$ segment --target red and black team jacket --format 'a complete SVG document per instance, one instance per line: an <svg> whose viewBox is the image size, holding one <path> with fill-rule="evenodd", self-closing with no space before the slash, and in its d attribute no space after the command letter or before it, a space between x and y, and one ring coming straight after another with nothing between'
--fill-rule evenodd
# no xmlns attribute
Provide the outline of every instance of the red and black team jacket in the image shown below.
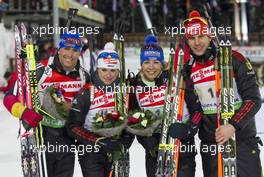
<svg viewBox="0 0 264 177"><path fill-rule="evenodd" d="M89 86L84 88L76 95L74 100L73 100L69 118L67 125L68 133L80 142L85 143L94 142L100 137L91 132L91 125L96 112L107 110L112 110L114 106L113 93L108 92L107 94L99 87L103 88L101 84L101 86L95 83L93 87ZM156 86L154 91L147 90L151 88L146 86L141 79L139 73L136 77L129 80L130 82L131 89L129 97L129 111L141 110L143 106L146 110L147 106L150 110L154 108L163 109L167 78L168 78L168 72L164 71L155 81ZM199 104L195 104L195 109L190 109L187 104L188 109L195 112L188 112L188 117L191 122L199 126L202 117L201 114L202 110ZM198 99L197 95L186 95L187 98L196 103ZM146 87L138 95L135 91L137 86ZM129 137L128 139L130 146L133 139L133 137ZM144 106L143 105L139 106L140 99ZM147 95L143 92L148 92L149 94ZM161 100L155 101L161 97ZM155 96L157 92L158 97ZM94 86L94 90L90 90L93 88ZM200 110L200 112L197 111Z"/></svg>
<svg viewBox="0 0 264 177"><path fill-rule="evenodd" d="M169 71L165 70L154 80L155 84L156 85L152 87L148 86L142 81L140 73L138 73L135 77L130 80L130 84L133 89L132 88L133 92L130 95L130 106L129 110L132 111L145 109L143 110L149 110L153 112L154 114L157 109L160 109L161 113L163 113L164 106L166 98L166 93L168 78L168 72ZM201 111L202 113L202 110L199 104L195 104L198 100L198 99L197 95L193 94L191 93L193 92L186 92L185 96L185 100L183 114L183 122L186 123L191 123L198 128L200 124L202 116ZM192 103L190 104L186 104L186 98L190 102ZM191 110L190 106L195 106ZM138 89L138 88L142 88L143 89Z"/></svg>
<svg viewBox="0 0 264 177"><path fill-rule="evenodd" d="M100 136L93 133L92 130L92 125L97 112L101 115L104 115L110 112L114 111L115 102L114 101L114 86L110 85L106 86L100 80L99 82L93 82L93 85L86 86L80 90L73 100L69 118L66 126L68 131L69 135L80 142L86 144L94 143ZM115 81L114 85L119 85ZM98 76L95 76L98 80Z"/></svg>
<svg viewBox="0 0 264 177"><path fill-rule="evenodd" d="M192 98L187 98L185 99L189 109L193 112L197 107L197 103L202 107L203 117L199 131L199 136L202 141L215 142L215 131L217 126L215 82L214 59L213 54L206 56L210 56L205 60L200 58L196 56L191 60L185 64L185 69L186 91L186 95L198 95L199 101L197 102L192 100ZM235 115L230 119L230 123L235 127L236 131L236 136L237 140L241 140L256 136L255 115L260 108L261 104L261 99L259 89L256 80L255 72L250 63L243 55L236 51L232 51L233 72L234 78L233 78L235 97Z"/></svg>
<svg viewBox="0 0 264 177"><path fill-rule="evenodd" d="M91 83L90 82L90 78L89 74L85 71L85 69L81 67L79 61L78 62L74 70L68 73L64 70L59 60L58 55L54 55L56 56L52 59L50 63L44 61L43 63L38 63L36 72L37 76L39 91L43 91L44 90L49 86L54 85L59 87L65 90L64 94L65 98L72 100L75 94L79 93L78 92L82 87L82 85ZM11 94L16 96L17 91L16 88L18 87L13 86L6 94L4 98L4 100L9 101L9 95ZM13 104L14 104L19 101L18 100L17 98L17 100L13 100ZM49 75L48 73L50 73L50 77Z"/></svg>

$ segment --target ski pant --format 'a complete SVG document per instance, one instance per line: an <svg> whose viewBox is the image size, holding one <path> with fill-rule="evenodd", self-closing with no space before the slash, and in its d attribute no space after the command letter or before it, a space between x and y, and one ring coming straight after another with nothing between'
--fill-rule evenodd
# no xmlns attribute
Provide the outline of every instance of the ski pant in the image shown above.
<svg viewBox="0 0 264 177"><path fill-rule="evenodd" d="M260 151L258 145L261 142L259 138L255 137L254 137L243 140L237 140L237 146L236 144L237 154L237 169L238 177L261 177L261 164L259 154L260 156ZM210 147L215 146L217 145L213 143L201 142L201 148L200 150L202 158L202 162L204 177L217 177L218 162L217 161L217 154L218 153L208 152L205 147ZM211 150L213 149L215 148L211 148Z"/></svg>
<svg viewBox="0 0 264 177"><path fill-rule="evenodd" d="M84 177L109 177L109 174L111 170L113 164L109 159L107 153L99 148L99 151L98 151L94 149L90 151L78 152L78 157L82 172L83 176ZM126 132L123 132L121 141L125 148L130 148L131 144L132 144L134 139L134 135L131 134ZM89 144L87 141L87 144L80 143L79 146L83 146L85 147L90 146L94 146L94 143ZM83 148L86 149L88 148Z"/></svg>
<svg viewBox="0 0 264 177"><path fill-rule="evenodd" d="M102 151L95 152L93 151L89 151L91 152L78 153L79 162L80 164L83 176L84 177L108 177L111 170L112 164L113 163L109 161L107 153L106 153Z"/></svg>
<svg viewBox="0 0 264 177"><path fill-rule="evenodd" d="M66 131L66 128L54 128L44 127L43 125L43 133L44 143L46 147L46 156L47 168L48 176L51 177L73 177L74 170L75 154L75 153L70 150L71 146L74 144L74 140L69 137Z"/></svg>
<svg viewBox="0 0 264 177"><path fill-rule="evenodd" d="M182 146L183 146L182 150L180 154L178 170L178 177L195 177L195 169L196 165L195 160L195 155L197 154L194 143L194 139L193 137L190 141L186 142L182 142ZM137 137L137 139L139 142L145 149L145 161L146 171L147 177L155 177L155 175L157 168L157 157L158 151L151 152L150 150L145 148L147 145L145 145L150 143L143 141L141 137ZM151 136L154 136L157 140L156 148L158 145L160 135L158 134L154 134ZM191 151L191 148L188 149L184 147L193 147Z"/></svg>

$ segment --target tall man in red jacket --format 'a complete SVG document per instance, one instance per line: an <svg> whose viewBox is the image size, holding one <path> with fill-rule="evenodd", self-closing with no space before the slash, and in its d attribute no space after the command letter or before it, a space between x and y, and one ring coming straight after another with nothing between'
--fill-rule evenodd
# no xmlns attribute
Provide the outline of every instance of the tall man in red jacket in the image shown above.
<svg viewBox="0 0 264 177"><path fill-rule="evenodd" d="M79 58L82 46L80 37L78 33L72 33L68 32L63 34L60 41L58 53L53 57L51 57L46 65L40 64L37 65L37 76L39 93L43 93L50 86L55 86L65 91L62 93L65 100L72 101L75 95L82 87L84 85L90 81L90 77L80 65ZM55 147L59 145L64 147L68 146L68 150L74 144L74 140L68 136L65 126L66 121L57 117L53 118L46 115L42 115L26 107L21 103L20 103L15 94L17 90L11 89L6 94L3 101L7 109L16 117L20 119L25 127L37 127L40 121L42 120L44 144L47 146L51 146ZM46 152L46 157L48 176L53 177L73 177L75 156L74 152ZM41 102L43 102L43 95L40 94Z"/></svg>
<svg viewBox="0 0 264 177"><path fill-rule="evenodd" d="M228 125L217 126L217 105L216 100L214 60L217 55L216 49L212 41L211 34L207 32L209 27L206 20L202 17L198 11L192 11L189 17L184 24L186 28L186 40L189 47L192 58L185 64L186 84L186 102L189 108L196 108L200 106L193 106L199 104L201 105L203 115L199 129L199 137L201 140L201 153L203 165L204 177L217 177L218 162L217 159L217 152L213 151L207 151L218 145L222 145L227 141L235 134L236 138L237 169L239 177L261 177L260 151L257 144L262 142L256 136L255 115L258 111L261 105L260 95L258 86L256 82L256 78L255 73L248 59L238 52L232 50L232 60L234 76L233 80L234 86L235 112L234 116L230 119ZM193 124L185 126L177 126L178 122L170 127L169 131L171 136L183 139L194 133L192 133L196 126ZM196 94L199 98L198 102L188 99L191 94ZM192 111L202 111L201 110L190 110Z"/></svg>

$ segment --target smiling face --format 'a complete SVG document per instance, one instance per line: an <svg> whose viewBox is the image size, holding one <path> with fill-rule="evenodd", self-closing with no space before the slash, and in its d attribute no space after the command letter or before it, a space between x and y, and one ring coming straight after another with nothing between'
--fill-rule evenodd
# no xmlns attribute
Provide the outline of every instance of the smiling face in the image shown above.
<svg viewBox="0 0 264 177"><path fill-rule="evenodd" d="M189 37L189 39L187 41L189 46L194 54L198 56L202 56L206 51L208 47L210 44L211 38L206 35L202 34L198 34L200 35L196 35Z"/></svg>
<svg viewBox="0 0 264 177"><path fill-rule="evenodd" d="M162 71L163 66L162 65L158 60L147 60L143 62L141 68L141 72L143 76L146 80L152 82L150 81L154 81L154 80Z"/></svg>
<svg viewBox="0 0 264 177"><path fill-rule="evenodd" d="M101 68L97 68L98 75L100 79L105 83L103 84L109 85L113 83L117 78L119 73L119 70L117 69L113 69Z"/></svg>
<svg viewBox="0 0 264 177"><path fill-rule="evenodd" d="M66 71L72 71L75 67L77 63L79 56L80 56L80 52L75 49L71 48L61 48L59 51L59 60L63 67Z"/></svg>

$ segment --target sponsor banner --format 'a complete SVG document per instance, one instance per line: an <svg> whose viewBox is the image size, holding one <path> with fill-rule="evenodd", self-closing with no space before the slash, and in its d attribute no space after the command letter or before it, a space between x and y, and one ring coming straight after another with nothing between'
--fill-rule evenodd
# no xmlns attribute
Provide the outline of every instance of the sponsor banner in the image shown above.
<svg viewBox="0 0 264 177"><path fill-rule="evenodd" d="M232 46L232 49L237 51L241 53L246 57L250 59L251 61L256 62L264 62L264 46Z"/></svg>

